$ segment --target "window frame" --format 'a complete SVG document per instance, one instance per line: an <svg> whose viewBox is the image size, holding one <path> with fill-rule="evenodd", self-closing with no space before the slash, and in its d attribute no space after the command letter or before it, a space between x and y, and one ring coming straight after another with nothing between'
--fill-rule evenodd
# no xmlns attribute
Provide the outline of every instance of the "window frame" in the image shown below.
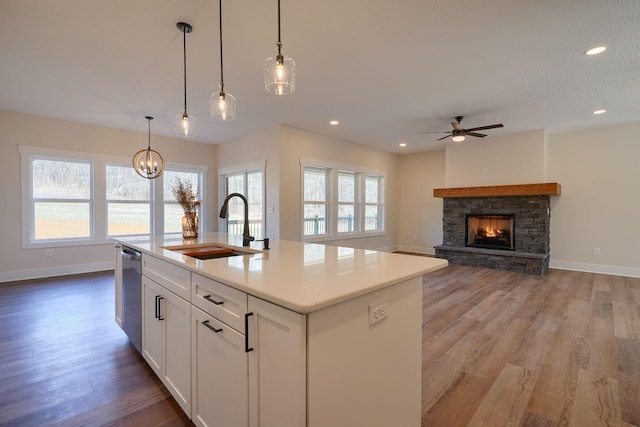
<svg viewBox="0 0 640 427"><path fill-rule="evenodd" d="M268 235L267 230L267 215L266 182L266 159L254 162L246 163L234 166L223 168L218 170L218 187L219 201L218 206L221 206L227 196L227 178L233 176L244 175L245 190L247 188L248 182L248 174L259 172L262 174L262 215L261 222L262 238ZM228 227L227 218L219 218L218 211L214 214L218 219L218 230L223 233L227 233Z"/></svg>
<svg viewBox="0 0 640 427"><path fill-rule="evenodd" d="M155 222L161 224L160 229L165 236L176 236L181 235L182 231L170 232L165 232L165 226L164 215L166 205L179 205L179 202L173 200L165 201L163 192L164 188L164 180L166 172L188 173L194 173L198 175L198 179L196 183L191 183L197 185L200 191L200 197L203 201L207 200L206 193L206 187L205 185L207 168L193 165L177 164L173 164L165 165L165 170L161 178L162 185L156 185L157 189L153 196L157 198L161 201L157 205L153 215ZM198 209L198 216L200 217L199 226L199 232L203 233L206 232L206 221L203 220L206 210L206 203L202 203Z"/></svg>
<svg viewBox="0 0 640 427"><path fill-rule="evenodd" d="M319 242L386 235L385 210L384 193L385 195L387 172L353 165L342 164L309 158L300 157L301 171L301 240L305 242ZM324 169L327 182L327 202L326 234L315 234L305 235L304 204L312 202L304 200L305 188L305 172L307 168L317 170ZM339 201L339 191L338 184L341 173L353 174L355 187L354 218L353 231L338 232L338 225L339 221L338 214L339 205L351 204ZM375 205L378 207L378 228L374 230L365 230L365 214L366 206L375 204L365 201L365 180L366 176L378 178L378 199Z"/></svg>
<svg viewBox="0 0 640 427"><path fill-rule="evenodd" d="M107 215L108 203L106 196L106 172L107 166L131 167L131 160L125 157L83 152L19 145L18 150L21 157L21 204L23 215L21 223L22 249L66 247L108 244L113 244L113 236L108 235L108 219ZM66 161L86 162L91 164L91 186L90 217L91 237L60 239L35 239L35 213L33 209L34 205L32 194L32 163L33 159L44 159ZM127 235L123 237L164 235L164 225L163 176L150 181L150 234ZM200 175L201 197L206 200L206 187L208 167L203 165L195 165L166 162L166 170L196 172ZM207 214L206 205L202 205L201 212L202 218ZM206 233L206 226L202 220L199 225ZM178 236L180 233L172 233L167 236Z"/></svg>
<svg viewBox="0 0 640 427"><path fill-rule="evenodd" d="M146 236L146 233L128 234L109 234L109 203L120 204L143 204L149 206L149 223L150 235L153 228L154 219L153 210L153 203L154 197L153 193L155 182L149 182L149 201L137 200L133 200L111 199L107 198L107 182L106 169L109 167L120 167L122 168L131 167L131 163L129 163L107 161L104 166L105 174L105 234L107 238L118 238L142 236Z"/></svg>
<svg viewBox="0 0 640 427"><path fill-rule="evenodd" d="M61 157L56 157L48 155L32 155L29 160L28 169L30 180L28 187L28 196L29 202L28 209L22 211L28 214L29 234L28 238L30 242L42 242L48 244L52 244L64 242L71 240L84 241L89 241L93 239L95 235L94 204L94 162L89 160L80 159L69 156ZM49 198L35 198L33 192L33 162L37 160L46 160L46 161L87 164L89 167L90 178L89 183L89 199ZM89 236L83 236L41 239L36 239L35 235L36 227L36 203L50 203L52 202L67 203L87 203L89 210Z"/></svg>

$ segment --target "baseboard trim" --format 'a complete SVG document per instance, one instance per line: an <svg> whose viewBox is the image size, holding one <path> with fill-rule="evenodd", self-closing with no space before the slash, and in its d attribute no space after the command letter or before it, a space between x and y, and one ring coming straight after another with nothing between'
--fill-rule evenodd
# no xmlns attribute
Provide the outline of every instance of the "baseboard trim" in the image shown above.
<svg viewBox="0 0 640 427"><path fill-rule="evenodd" d="M633 277L640 277L640 268L626 267L606 265L584 263L565 261L559 261L551 260L548 267L557 269L597 273L620 276Z"/></svg>
<svg viewBox="0 0 640 427"><path fill-rule="evenodd" d="M72 265L68 265L53 267L33 269L4 272L0 272L0 283L6 282L26 280L60 276L110 270L114 270L114 262L110 262L103 262L84 264Z"/></svg>
<svg viewBox="0 0 640 427"><path fill-rule="evenodd" d="M381 252L394 252L399 249L398 248L397 246L391 246L387 247L383 247L374 249L373 250Z"/></svg>
<svg viewBox="0 0 640 427"><path fill-rule="evenodd" d="M415 246L404 245L400 245L397 250L399 251L416 253L435 256L435 248L431 247Z"/></svg>

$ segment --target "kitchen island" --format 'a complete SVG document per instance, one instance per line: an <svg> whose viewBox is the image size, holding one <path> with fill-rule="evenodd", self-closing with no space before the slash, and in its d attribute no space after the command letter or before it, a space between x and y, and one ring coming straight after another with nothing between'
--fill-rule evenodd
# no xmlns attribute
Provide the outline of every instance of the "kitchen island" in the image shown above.
<svg viewBox="0 0 640 427"><path fill-rule="evenodd" d="M263 250L261 241L242 248L241 236L209 233L194 241L172 240L157 236L147 240L120 239L118 243L142 252L142 354L196 425L273 426L342 426L352 425L385 426L391 425L420 426L421 411L422 275L447 266L446 260L291 241L271 241L270 250ZM210 246L229 248L249 254L202 260L184 254L203 251Z"/></svg>

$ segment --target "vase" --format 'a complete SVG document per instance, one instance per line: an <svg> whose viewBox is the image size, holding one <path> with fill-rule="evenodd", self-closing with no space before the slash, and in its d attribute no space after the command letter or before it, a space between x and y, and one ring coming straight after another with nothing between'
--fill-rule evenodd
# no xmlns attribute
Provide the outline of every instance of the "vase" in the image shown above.
<svg viewBox="0 0 640 427"><path fill-rule="evenodd" d="M199 220L196 212L186 212L182 219L182 233L184 239L191 239L198 238L198 230Z"/></svg>

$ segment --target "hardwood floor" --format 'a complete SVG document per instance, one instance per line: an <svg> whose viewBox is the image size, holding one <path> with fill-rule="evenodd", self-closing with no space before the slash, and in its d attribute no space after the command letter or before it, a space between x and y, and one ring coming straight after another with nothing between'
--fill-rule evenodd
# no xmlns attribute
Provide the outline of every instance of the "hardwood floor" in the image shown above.
<svg viewBox="0 0 640 427"><path fill-rule="evenodd" d="M461 266L450 266L429 276L425 282L423 300L423 426L600 426L640 426L640 279L556 270L551 270L543 277Z"/></svg>
<svg viewBox="0 0 640 427"><path fill-rule="evenodd" d="M423 301L423 426L589 426L593 425L640 426L640 279L555 270L541 277L478 268L452 265L425 278ZM192 425L113 320L113 273L107 272L43 280L0 284L0 425L23 426L158 426L185 426Z"/></svg>
<svg viewBox="0 0 640 427"><path fill-rule="evenodd" d="M186 426L193 425L141 357L114 321L114 293L113 272L99 273L0 285L0 425L5 426Z"/></svg>

